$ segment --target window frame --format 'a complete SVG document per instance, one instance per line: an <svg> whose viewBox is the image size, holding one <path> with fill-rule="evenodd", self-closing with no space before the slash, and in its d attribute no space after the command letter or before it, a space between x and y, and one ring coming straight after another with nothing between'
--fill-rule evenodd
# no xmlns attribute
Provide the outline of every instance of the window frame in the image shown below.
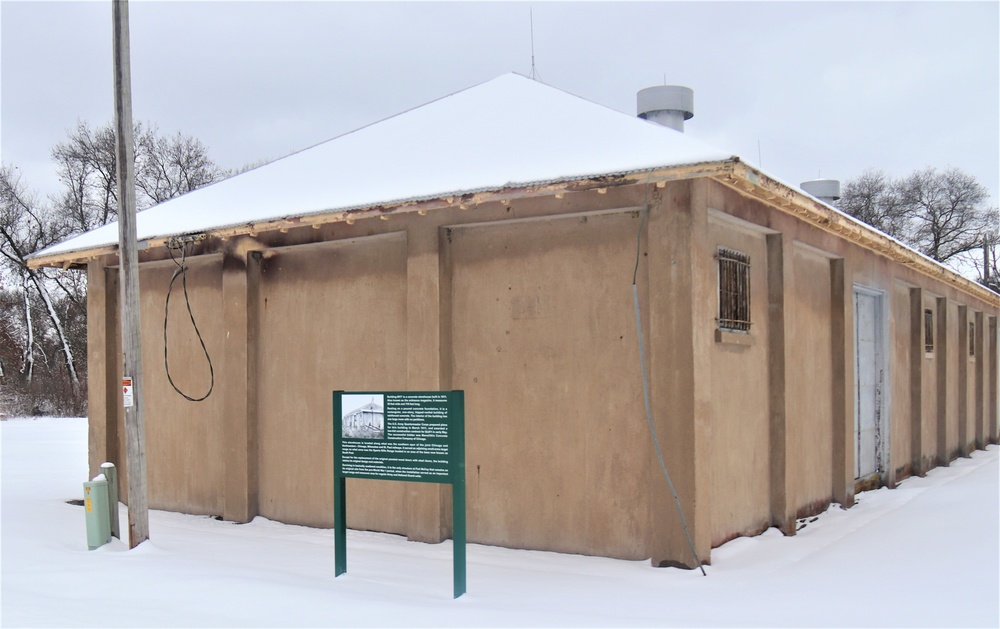
<svg viewBox="0 0 1000 629"><path fill-rule="evenodd" d="M923 322L924 348L925 354L933 354L935 345L934 332L934 310L930 308L925 308L924 311Z"/></svg>
<svg viewBox="0 0 1000 629"><path fill-rule="evenodd" d="M718 289L717 293L718 303L716 322L717 330L726 333L749 334L753 325L751 313L751 260L749 255L726 247L718 247L716 252Z"/></svg>

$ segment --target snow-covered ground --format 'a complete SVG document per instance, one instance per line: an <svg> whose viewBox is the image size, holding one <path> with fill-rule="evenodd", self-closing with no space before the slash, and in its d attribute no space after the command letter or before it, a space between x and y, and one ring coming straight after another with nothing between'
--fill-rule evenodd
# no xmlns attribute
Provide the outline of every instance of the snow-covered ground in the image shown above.
<svg viewBox="0 0 1000 629"><path fill-rule="evenodd" d="M82 497L82 484L87 478L85 419L15 419L1 422L2 486L0 521L0 621L5 626L169 627L443 626L1000 626L1000 470L996 445L904 483L896 489L863 493L853 509L832 508L788 538L772 529L759 537L737 539L713 551L707 578L696 571L651 568L648 563L471 545L468 549L468 595L452 600L452 544L415 544L397 536L349 531L347 575L334 579L334 531L285 525L259 518L244 525L161 511L150 511L151 540L130 552L120 540L88 552L83 508L65 503Z"/></svg>

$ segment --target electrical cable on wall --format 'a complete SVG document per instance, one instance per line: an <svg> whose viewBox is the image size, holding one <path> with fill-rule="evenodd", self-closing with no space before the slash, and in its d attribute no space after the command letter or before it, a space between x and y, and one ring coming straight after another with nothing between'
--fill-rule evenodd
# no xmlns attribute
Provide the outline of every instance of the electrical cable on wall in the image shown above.
<svg viewBox="0 0 1000 629"><path fill-rule="evenodd" d="M165 302L163 335L164 341L164 365L169 382L175 391L187 400L194 402L204 401L210 396L214 388L214 370L212 361L194 317L191 307L186 282L187 270L186 259L188 243L177 239L172 239L167 245L167 249L172 261L177 265L169 284ZM169 306L173 285L179 275L182 280L182 286L188 314L208 364L210 375L210 385L207 392L201 397L192 397L180 390L171 377L169 364L168 351L169 347L167 329ZM182 252L180 261L174 258L173 249L178 249Z"/></svg>
<svg viewBox="0 0 1000 629"><path fill-rule="evenodd" d="M666 479L676 505L680 518L684 534L696 562L703 575L707 575L690 536L680 501L665 464L656 433L652 417L647 376L644 353L644 343L637 286L637 275L641 250L641 237L643 228L649 213L649 203L648 199L649 185L647 180L646 194L637 236L636 258L632 283L636 319L645 406L647 420L656 454L663 474Z"/></svg>

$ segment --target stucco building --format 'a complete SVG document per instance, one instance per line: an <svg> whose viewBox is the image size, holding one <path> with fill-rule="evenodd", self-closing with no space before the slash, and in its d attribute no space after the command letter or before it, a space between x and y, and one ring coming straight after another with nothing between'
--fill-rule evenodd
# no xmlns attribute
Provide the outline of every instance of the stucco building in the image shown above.
<svg viewBox="0 0 1000 629"><path fill-rule="evenodd" d="M150 507L248 520L258 515L289 523L332 527L332 390L464 390L466 403L468 538L469 542L649 560L655 565L694 565L647 424L635 307L641 316L652 422L702 562L718 544L774 526L793 535L797 518L820 512L833 502L847 506L865 486L889 485L998 441L998 296L739 159L665 126L614 111L516 75L507 74L142 212L138 220ZM40 252L32 264L86 267L88 278L90 465L125 464L117 285L117 227L113 224ZM166 247L175 236L196 236L187 257L190 301L216 372L215 392L201 404L184 400L167 384L163 363L163 304L174 267ZM349 526L437 542L449 536L450 490L445 486L350 479ZM171 374L182 388L203 389L209 372L196 337L179 311L169 325Z"/></svg>

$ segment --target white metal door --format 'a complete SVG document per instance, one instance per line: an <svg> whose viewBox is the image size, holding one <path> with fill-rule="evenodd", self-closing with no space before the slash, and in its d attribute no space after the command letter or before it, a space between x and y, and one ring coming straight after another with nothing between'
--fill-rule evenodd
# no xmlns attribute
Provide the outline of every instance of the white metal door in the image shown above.
<svg viewBox="0 0 1000 629"><path fill-rule="evenodd" d="M879 325L880 297L862 292L855 292L855 328L856 384L855 458L856 478L862 478L881 471L880 432L881 399L884 373L881 363Z"/></svg>

